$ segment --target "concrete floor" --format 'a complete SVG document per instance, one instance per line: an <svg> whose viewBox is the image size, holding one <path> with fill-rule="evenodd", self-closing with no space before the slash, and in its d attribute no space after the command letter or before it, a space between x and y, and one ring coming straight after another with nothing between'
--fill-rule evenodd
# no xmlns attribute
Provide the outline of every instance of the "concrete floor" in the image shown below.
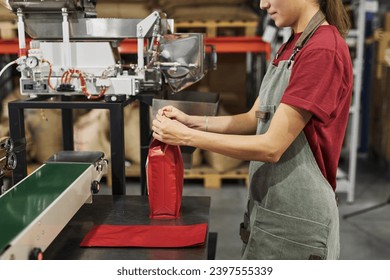
<svg viewBox="0 0 390 280"><path fill-rule="evenodd" d="M341 259L348 260L390 260L390 203L386 203L390 196L390 180L388 174L388 169L370 160L359 158L354 203L346 203L346 193L339 193L340 230L341 248ZM216 259L223 260L240 259L241 241L238 234L238 230L246 204L247 190L243 181L225 180L221 189L207 189L203 187L202 181L189 181L185 180L183 195L194 196L211 196L210 221L210 232L218 232ZM138 180L127 180L127 194L140 194L140 189ZM344 216L382 203L385 204L379 208L346 218ZM103 188L101 193L107 193L108 189Z"/></svg>
<svg viewBox="0 0 390 280"><path fill-rule="evenodd" d="M388 167L371 160L361 159L358 161L355 199L353 204L346 203L346 195L340 194L339 212L341 217L340 221L341 245L341 259L356 260L390 260L390 180ZM357 214L349 216L351 214Z"/></svg>

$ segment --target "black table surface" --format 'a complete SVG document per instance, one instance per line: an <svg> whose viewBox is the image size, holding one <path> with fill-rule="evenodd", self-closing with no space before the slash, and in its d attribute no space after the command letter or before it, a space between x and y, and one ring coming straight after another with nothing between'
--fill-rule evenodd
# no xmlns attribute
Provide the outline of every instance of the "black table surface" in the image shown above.
<svg viewBox="0 0 390 280"><path fill-rule="evenodd" d="M190 260L207 259L207 237L205 244L201 246L178 248L110 248L92 247L86 248L80 247L80 243L84 237L93 226L106 224L119 225L186 225L202 223L209 223L210 198L202 196L184 196L182 199L180 219L149 219L149 205L147 196L124 196L102 195L94 195L92 204L84 204L47 249L44 251L44 259L69 260L170 260L178 259L179 260Z"/></svg>

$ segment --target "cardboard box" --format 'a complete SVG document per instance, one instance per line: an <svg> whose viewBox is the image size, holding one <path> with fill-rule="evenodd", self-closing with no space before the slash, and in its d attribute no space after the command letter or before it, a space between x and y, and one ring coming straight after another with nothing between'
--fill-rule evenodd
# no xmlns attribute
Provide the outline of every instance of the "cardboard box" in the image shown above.
<svg viewBox="0 0 390 280"><path fill-rule="evenodd" d="M374 37L377 42L377 68L376 75L378 79L382 79L382 64L386 64L387 63L385 57L386 49L390 49L390 31L385 32L385 31L380 30L376 30L374 34Z"/></svg>
<svg viewBox="0 0 390 280"><path fill-rule="evenodd" d="M211 71L200 81L192 86L190 87L194 90L198 90L198 88L206 88L212 92L220 93L220 102L229 114L233 114L242 113L247 111L246 105L247 99L246 86L247 80L246 57L246 53L239 53L235 54L218 54L218 66L216 71Z"/></svg>
<svg viewBox="0 0 390 280"><path fill-rule="evenodd" d="M17 20L17 16L11 11L5 7L0 4L0 19L3 21L15 21Z"/></svg>
<svg viewBox="0 0 390 280"><path fill-rule="evenodd" d="M127 18L142 19L148 16L152 11L150 11L145 3L127 3L112 1L108 2L98 2L96 6L97 16L101 18Z"/></svg>
<svg viewBox="0 0 390 280"><path fill-rule="evenodd" d="M390 33L390 13L386 13L384 17L384 29L385 31L389 31Z"/></svg>
<svg viewBox="0 0 390 280"><path fill-rule="evenodd" d="M17 38L17 26L15 23L11 22L0 22L0 38L5 40Z"/></svg>
<svg viewBox="0 0 390 280"><path fill-rule="evenodd" d="M256 21L260 20L260 15L255 12L246 6L228 5L209 5L205 6L188 6L167 8L163 8L163 11L167 13L168 17L176 20L174 21L200 21L204 20L205 21L209 20L216 21Z"/></svg>
<svg viewBox="0 0 390 280"><path fill-rule="evenodd" d="M382 72L382 79L374 79L372 89L371 99L370 130L369 145L372 152L382 160L390 163L390 122L388 121L390 118L390 66L388 65L381 64Z"/></svg>

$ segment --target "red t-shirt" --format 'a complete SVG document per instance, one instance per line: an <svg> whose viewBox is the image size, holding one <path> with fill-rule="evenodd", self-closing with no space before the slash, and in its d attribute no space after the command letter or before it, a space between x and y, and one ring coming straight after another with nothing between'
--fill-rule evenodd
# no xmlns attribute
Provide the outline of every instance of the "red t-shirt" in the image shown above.
<svg viewBox="0 0 390 280"><path fill-rule="evenodd" d="M324 25L319 27L300 52L296 55L292 70L289 84L281 100L282 103L303 109L311 112L313 116L305 127L304 132L318 165L324 176L335 191L336 187L336 175L340 154L348 120L352 92L353 78L352 64L348 47L344 40L339 33L336 27L328 25ZM291 55L293 48L301 33L294 35L294 39L288 43L284 51L279 58L272 61L276 66L280 60L288 60Z"/></svg>

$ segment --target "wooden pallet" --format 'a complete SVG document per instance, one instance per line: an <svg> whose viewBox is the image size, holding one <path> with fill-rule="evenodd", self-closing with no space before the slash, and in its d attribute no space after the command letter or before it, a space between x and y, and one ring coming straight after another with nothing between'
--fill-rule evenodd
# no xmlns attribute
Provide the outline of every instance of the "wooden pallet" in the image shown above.
<svg viewBox="0 0 390 280"><path fill-rule="evenodd" d="M218 172L214 169L208 166L195 167L184 172L184 179L199 179L204 180L204 187L209 188L221 188L222 184L222 180L245 180L245 186L248 186L248 166L247 165L225 172Z"/></svg>
<svg viewBox="0 0 390 280"><path fill-rule="evenodd" d="M257 21L212 21L208 20L206 21L183 21L175 22L175 28L176 32L199 32L206 33L207 37L228 36L255 36L258 23Z"/></svg>
<svg viewBox="0 0 390 280"><path fill-rule="evenodd" d="M245 180L245 186L248 186L248 165L244 165L240 167L226 172L218 172L214 169L208 166L194 167L190 169L184 171L184 180L197 180L199 179L204 181L204 187L209 188L221 188L223 180ZM140 177L140 169L139 165L133 165L125 168L125 176L129 178L134 177ZM111 173L110 169L106 177L108 186L112 186Z"/></svg>

